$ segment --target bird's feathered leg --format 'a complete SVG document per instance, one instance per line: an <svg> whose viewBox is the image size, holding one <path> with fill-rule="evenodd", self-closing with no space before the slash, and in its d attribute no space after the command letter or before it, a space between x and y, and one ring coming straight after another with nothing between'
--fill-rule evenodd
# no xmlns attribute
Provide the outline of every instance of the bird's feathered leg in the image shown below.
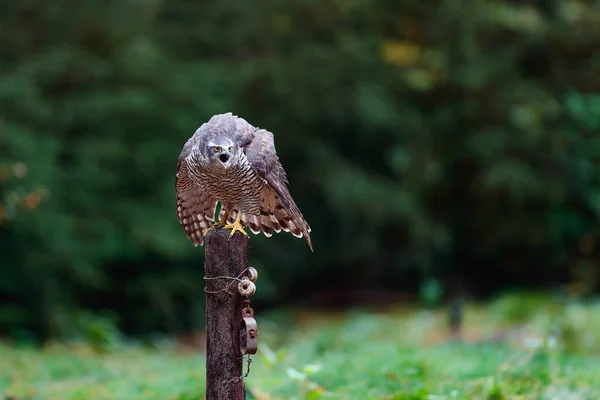
<svg viewBox="0 0 600 400"><path fill-rule="evenodd" d="M231 236L237 231L238 231L247 236L248 235L245 231L240 221L241 219L242 213L240 212L239 211L235 220L232 224L228 224L224 226L224 229L231 229L231 231L230 236ZM224 218L223 221L226 221L226 218Z"/></svg>

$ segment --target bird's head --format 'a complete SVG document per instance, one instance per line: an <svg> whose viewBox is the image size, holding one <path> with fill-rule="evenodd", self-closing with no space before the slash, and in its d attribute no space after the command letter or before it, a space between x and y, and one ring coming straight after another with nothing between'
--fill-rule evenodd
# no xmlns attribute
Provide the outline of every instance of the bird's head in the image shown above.
<svg viewBox="0 0 600 400"><path fill-rule="evenodd" d="M208 156L212 163L225 168L229 168L232 164L232 160L236 151L235 144L231 139L226 137L216 138L207 142L207 146L206 151Z"/></svg>

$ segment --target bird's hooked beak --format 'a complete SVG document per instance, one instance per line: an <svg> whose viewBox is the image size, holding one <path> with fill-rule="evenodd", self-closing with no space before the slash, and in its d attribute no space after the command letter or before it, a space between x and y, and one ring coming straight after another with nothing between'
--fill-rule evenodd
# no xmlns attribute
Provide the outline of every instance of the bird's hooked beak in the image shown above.
<svg viewBox="0 0 600 400"><path fill-rule="evenodd" d="M230 165L228 161L229 161L231 157L231 153L227 150L229 149L223 149L219 155L218 157L221 162L225 168L228 168Z"/></svg>

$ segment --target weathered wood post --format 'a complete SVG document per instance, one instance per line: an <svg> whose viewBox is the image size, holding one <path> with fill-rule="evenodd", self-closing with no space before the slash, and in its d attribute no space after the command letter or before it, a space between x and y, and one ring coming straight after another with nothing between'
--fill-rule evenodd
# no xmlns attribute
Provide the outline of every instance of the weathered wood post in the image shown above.
<svg viewBox="0 0 600 400"><path fill-rule="evenodd" d="M205 252L206 304L206 340L207 344L206 365L206 400L241 400L246 398L245 384L242 379L243 361L240 346L240 322L242 317L243 299L238 290L238 281L229 277L239 277L248 266L248 240L247 236L237 233L230 237L230 230L217 229L208 231L206 237Z"/></svg>

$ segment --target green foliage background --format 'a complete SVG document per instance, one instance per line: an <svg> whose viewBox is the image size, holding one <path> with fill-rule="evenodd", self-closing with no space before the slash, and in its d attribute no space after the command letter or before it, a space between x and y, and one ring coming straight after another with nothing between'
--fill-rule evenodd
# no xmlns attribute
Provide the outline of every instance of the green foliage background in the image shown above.
<svg viewBox="0 0 600 400"><path fill-rule="evenodd" d="M0 254L0 332L18 337L36 333L69 338L89 319L134 333L185 330L202 324L202 249L192 247L175 218L174 180L177 157L188 136L213 114L231 111L275 133L278 152L291 181L291 191L313 229L315 253L289 235L251 238L253 264L262 273L257 298L265 305L278 305L312 293L336 287L410 289L423 278L460 276L482 293L507 284L547 285L564 279L580 279L595 291L600 188L597 164L600 144L600 6L574 0L536 1L409 1L319 0L206 2L121 0L76 2L61 0L46 2L0 2Z"/></svg>

